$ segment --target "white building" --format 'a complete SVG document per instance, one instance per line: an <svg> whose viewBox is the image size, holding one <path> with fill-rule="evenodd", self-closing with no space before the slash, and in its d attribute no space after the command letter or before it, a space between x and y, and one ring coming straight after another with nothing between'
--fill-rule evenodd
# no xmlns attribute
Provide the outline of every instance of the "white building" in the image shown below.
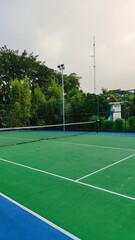
<svg viewBox="0 0 135 240"><path fill-rule="evenodd" d="M110 105L110 120L114 121L115 120L118 118L121 118L121 102L111 102Z"/></svg>

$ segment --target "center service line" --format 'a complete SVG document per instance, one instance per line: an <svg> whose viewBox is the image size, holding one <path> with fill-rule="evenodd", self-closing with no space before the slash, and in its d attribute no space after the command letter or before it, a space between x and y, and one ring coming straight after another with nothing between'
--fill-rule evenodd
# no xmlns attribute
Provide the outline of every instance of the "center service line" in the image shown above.
<svg viewBox="0 0 135 240"><path fill-rule="evenodd" d="M51 176L66 180L67 181L68 181L81 185L86 186L90 188L96 189L104 192L110 193L114 195L115 195L128 199L135 201L135 198L115 192L102 188L96 186L81 182L68 178L55 174L42 170L36 168L30 167L26 165L21 164L14 162L1 158L0 157L0 161L15 165L21 167L29 169L35 171L40 172L44 174L51 175Z"/></svg>
<svg viewBox="0 0 135 240"><path fill-rule="evenodd" d="M88 177L93 175L106 169L118 164L126 160L135 156L135 154L134 154L132 155L131 155L114 163L106 166L89 174L86 175L76 180L77 182Z"/></svg>

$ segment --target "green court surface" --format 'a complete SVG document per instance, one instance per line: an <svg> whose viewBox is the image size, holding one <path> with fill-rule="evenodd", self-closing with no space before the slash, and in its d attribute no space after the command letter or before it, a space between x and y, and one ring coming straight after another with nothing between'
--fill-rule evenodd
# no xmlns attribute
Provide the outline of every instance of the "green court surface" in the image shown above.
<svg viewBox="0 0 135 240"><path fill-rule="evenodd" d="M40 215L79 238L89 240L135 240L135 145L135 136L106 134L85 134L75 136L44 140L22 144L3 147L0 147L0 192ZM31 138L33 134L38 140L37 132L30 133L25 133L25 138ZM14 138L24 138L24 134L19 134L15 133L14 136L10 133ZM5 134L0 134L0 141L9 136Z"/></svg>

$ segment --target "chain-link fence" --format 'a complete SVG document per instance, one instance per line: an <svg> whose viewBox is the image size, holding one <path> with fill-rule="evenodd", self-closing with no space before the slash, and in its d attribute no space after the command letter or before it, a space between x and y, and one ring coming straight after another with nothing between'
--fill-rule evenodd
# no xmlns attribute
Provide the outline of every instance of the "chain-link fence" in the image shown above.
<svg viewBox="0 0 135 240"><path fill-rule="evenodd" d="M62 114L62 106L61 102L50 102L46 103L37 105L32 104L31 107L27 106L22 106L18 104L14 105L2 104L0 106L0 127L9 127L28 126L43 125L58 124L62 124L63 117ZM115 112L118 116L122 116L121 117L111 120L110 115L111 117L111 107L110 111L105 111L100 107L97 112L97 109L94 111L85 112L85 109L82 108L80 112L78 107L76 112L71 111L66 105L65 110L65 123L83 122L100 120L99 123L99 131L135 131L135 101L133 98L131 102L126 100L121 103L121 111Z"/></svg>

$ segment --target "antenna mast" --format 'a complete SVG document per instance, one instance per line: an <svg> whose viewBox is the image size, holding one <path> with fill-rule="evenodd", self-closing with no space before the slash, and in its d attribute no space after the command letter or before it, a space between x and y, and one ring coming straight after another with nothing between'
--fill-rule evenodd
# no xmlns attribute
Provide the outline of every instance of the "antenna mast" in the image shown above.
<svg viewBox="0 0 135 240"><path fill-rule="evenodd" d="M93 65L94 79L94 94L96 94L96 58L95 53L96 55L95 50L95 37L93 37Z"/></svg>

